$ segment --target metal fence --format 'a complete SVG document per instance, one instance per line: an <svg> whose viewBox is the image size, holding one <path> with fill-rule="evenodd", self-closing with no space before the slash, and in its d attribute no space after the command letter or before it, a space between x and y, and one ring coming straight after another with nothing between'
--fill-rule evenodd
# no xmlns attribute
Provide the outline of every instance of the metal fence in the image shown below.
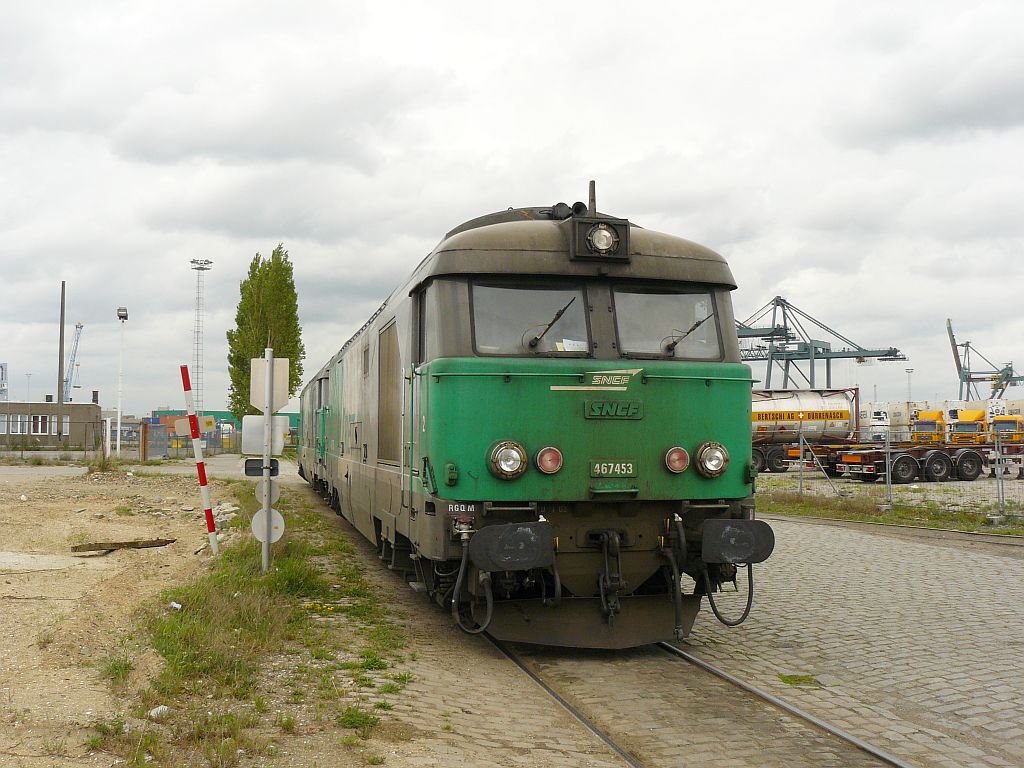
<svg viewBox="0 0 1024 768"><path fill-rule="evenodd" d="M202 434L200 440L204 456L211 456L229 453L239 453L241 446L241 433L237 430L224 431L218 430ZM193 457L191 438L171 434L168 440L168 457L188 459Z"/></svg>
<svg viewBox="0 0 1024 768"><path fill-rule="evenodd" d="M762 472L757 479L757 494L763 498L784 500L796 497L816 497L854 504L864 510L890 511L894 508L932 510L997 519L1019 519L1024 513L1024 443L999 440L969 444L912 445L888 439L888 435L876 431L848 444L813 444L799 439L786 447L786 472Z"/></svg>

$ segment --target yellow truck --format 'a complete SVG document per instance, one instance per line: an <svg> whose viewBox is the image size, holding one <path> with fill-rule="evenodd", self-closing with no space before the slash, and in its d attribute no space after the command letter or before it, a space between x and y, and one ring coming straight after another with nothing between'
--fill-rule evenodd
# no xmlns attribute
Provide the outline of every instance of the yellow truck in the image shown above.
<svg viewBox="0 0 1024 768"><path fill-rule="evenodd" d="M945 423L942 410L920 411L911 426L911 442L917 444L940 444L945 442L946 434Z"/></svg>
<svg viewBox="0 0 1024 768"><path fill-rule="evenodd" d="M960 409L957 418L952 427L950 442L956 444L983 445L989 441L986 416L986 411L982 409Z"/></svg>
<svg viewBox="0 0 1024 768"><path fill-rule="evenodd" d="M991 422L990 442L995 442L996 436L1003 445L1024 443L1024 415L999 415L992 417Z"/></svg>

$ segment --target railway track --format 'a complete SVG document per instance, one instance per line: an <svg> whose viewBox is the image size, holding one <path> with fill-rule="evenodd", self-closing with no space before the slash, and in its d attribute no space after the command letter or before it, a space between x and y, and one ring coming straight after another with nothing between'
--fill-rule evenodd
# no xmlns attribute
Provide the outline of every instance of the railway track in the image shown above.
<svg viewBox="0 0 1024 768"><path fill-rule="evenodd" d="M621 757L625 763L636 768L644 768L643 764L613 739L611 735L602 729L554 689L513 651L508 646L489 635L484 634L488 641L515 664L538 685L553 698L589 731L602 741L613 751Z"/></svg>
<svg viewBox="0 0 1024 768"><path fill-rule="evenodd" d="M741 680L669 643L659 643L658 646L674 657L679 658L717 677L771 705L780 709L796 717L876 758L883 763L898 768L912 768L909 764L841 729L764 691Z"/></svg>
<svg viewBox="0 0 1024 768"><path fill-rule="evenodd" d="M580 653L531 648L525 651L488 637L491 643L624 761L635 768L657 768L680 765L737 765L784 766L791 768L820 765L823 752L844 766L889 766L911 768L910 764L701 660L669 643L621 652L592 652L583 660L600 668L600 679L616 678L622 689L609 691L604 702L578 682L588 680L577 669L559 670L563 666L576 667ZM644 700L655 704L654 709L671 712L670 723L650 724L641 708L631 707L628 702ZM710 701L716 710L711 718L722 732L694 728L697 710L707 710ZM639 664L656 680L662 680L664 685L652 687L633 673ZM739 736L745 730L778 729L785 720L784 734ZM703 670L702 683L678 668L678 661ZM691 690L681 691L671 678L684 677ZM733 752L753 749L755 761ZM760 709L753 717L752 697L758 700ZM762 743L774 744L765 752ZM691 719L688 705L696 711ZM607 703L607 712L597 708ZM737 689L745 694L736 699Z"/></svg>

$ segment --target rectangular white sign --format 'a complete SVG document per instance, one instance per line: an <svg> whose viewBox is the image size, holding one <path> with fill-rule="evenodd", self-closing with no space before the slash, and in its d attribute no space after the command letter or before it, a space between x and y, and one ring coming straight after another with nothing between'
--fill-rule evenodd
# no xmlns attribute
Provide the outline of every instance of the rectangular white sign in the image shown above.
<svg viewBox="0 0 1024 768"><path fill-rule="evenodd" d="M242 420L242 437L241 454L264 455L264 415L245 415ZM271 455L280 455L283 451L285 435L289 432L289 416L274 416L272 424L272 438Z"/></svg>
<svg viewBox="0 0 1024 768"><path fill-rule="evenodd" d="M263 358L251 359L250 388L250 402L253 407L263 412L265 405L265 395L267 368L267 361ZM289 399L288 389L289 363L288 358L274 358L273 383L273 402L271 411L276 412L285 406Z"/></svg>
<svg viewBox="0 0 1024 768"><path fill-rule="evenodd" d="M191 437L191 430L188 417L175 420L174 425L174 431L176 435L184 437ZM204 415L197 418L200 434L204 433L214 431L215 427L215 417Z"/></svg>

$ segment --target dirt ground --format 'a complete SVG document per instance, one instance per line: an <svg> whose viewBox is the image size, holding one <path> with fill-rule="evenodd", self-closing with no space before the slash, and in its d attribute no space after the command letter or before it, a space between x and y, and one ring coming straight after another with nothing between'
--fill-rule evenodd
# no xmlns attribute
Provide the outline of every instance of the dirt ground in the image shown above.
<svg viewBox="0 0 1024 768"><path fill-rule="evenodd" d="M0 766L111 765L111 755L83 754L82 746L93 732L89 726L120 709L102 672L105 663L123 649L135 610L167 587L186 581L208 559L207 538L196 479L188 476L146 476L124 471L86 475L82 469L61 467L2 467L0 474L0 760ZM177 541L165 547L73 554L70 547L77 544L172 537ZM212 486L214 505L220 513L232 514L226 493ZM147 663L136 660L134 675L147 675Z"/></svg>
<svg viewBox="0 0 1024 768"><path fill-rule="evenodd" d="M130 637L139 608L205 569L210 561L194 466L184 462L141 471L86 475L80 467L0 467L0 767L111 766L124 762L108 752L88 748L97 724L125 712L131 702L114 694L103 670L112 658L130 657L132 665L127 691L143 690L163 664L156 651L139 649L146 638ZM324 506L324 523L356 544L355 558L372 576L376 590L401 620L410 641L404 666L412 682L398 695L387 697L372 691L371 701L390 697L391 705L372 737L353 746L351 731L300 716L293 730L273 736L278 749L273 759L239 755L240 765L281 768L386 764L395 768L451 765L538 768L617 765L620 761L485 641L459 633L448 617L379 562L372 548ZM174 537L178 541L165 547L78 555L70 551L75 544ZM232 515L235 500L226 488L210 482L215 514ZM300 657L272 659L269 680L280 679L282 688ZM219 457L223 465L207 464L212 476L239 477L238 457ZM319 506L319 501L291 467L280 479Z"/></svg>

